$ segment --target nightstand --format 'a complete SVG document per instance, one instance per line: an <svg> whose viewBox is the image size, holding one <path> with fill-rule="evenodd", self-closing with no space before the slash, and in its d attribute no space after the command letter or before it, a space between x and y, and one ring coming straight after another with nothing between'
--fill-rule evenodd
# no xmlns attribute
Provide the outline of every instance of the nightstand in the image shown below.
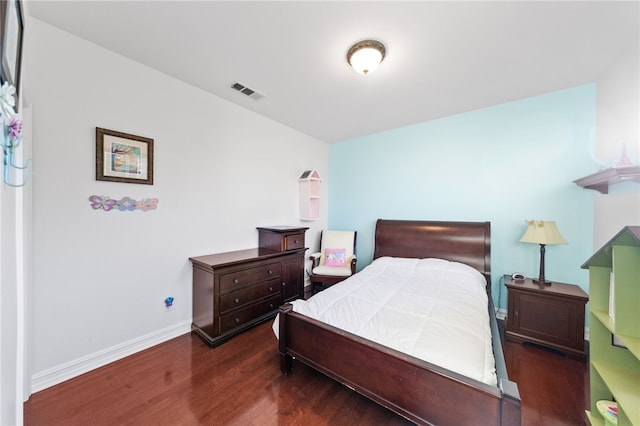
<svg viewBox="0 0 640 426"><path fill-rule="evenodd" d="M505 277L505 284L508 290L508 312L505 335L507 340L517 342L531 342L556 349L573 358L585 360L584 330L585 306L588 300L588 295L577 285L554 282L546 286L540 286L528 278L521 280L513 280L509 277Z"/></svg>

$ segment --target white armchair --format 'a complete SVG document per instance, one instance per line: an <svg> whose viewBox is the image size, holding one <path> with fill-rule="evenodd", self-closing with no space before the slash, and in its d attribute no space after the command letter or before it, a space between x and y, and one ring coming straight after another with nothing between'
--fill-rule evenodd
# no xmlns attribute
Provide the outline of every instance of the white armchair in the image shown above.
<svg viewBox="0 0 640 426"><path fill-rule="evenodd" d="M316 253L311 254L310 258L313 262L312 271L310 275L310 280L312 284L314 293L328 287L341 281L355 273L356 259L356 231L342 231L324 230L321 234L320 251Z"/></svg>

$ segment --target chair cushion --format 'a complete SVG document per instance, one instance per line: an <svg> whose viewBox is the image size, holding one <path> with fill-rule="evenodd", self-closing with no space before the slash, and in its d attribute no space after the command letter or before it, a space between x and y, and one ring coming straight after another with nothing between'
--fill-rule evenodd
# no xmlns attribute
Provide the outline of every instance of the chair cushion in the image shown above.
<svg viewBox="0 0 640 426"><path fill-rule="evenodd" d="M350 265L339 267L322 266L322 265L317 267L312 270L312 274L317 275L340 276L347 277L351 275L351 270Z"/></svg>
<svg viewBox="0 0 640 426"><path fill-rule="evenodd" d="M325 260L324 265L328 267L338 267L345 266L346 262L346 249L342 248L325 248Z"/></svg>

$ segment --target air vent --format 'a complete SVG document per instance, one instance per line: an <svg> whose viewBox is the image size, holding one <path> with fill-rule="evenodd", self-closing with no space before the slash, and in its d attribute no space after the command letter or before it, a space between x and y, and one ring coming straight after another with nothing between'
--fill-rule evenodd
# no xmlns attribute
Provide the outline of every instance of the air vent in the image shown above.
<svg viewBox="0 0 640 426"><path fill-rule="evenodd" d="M263 97L265 96L261 94L252 89L249 88L237 82L234 82L230 87L235 90L255 100L257 100Z"/></svg>

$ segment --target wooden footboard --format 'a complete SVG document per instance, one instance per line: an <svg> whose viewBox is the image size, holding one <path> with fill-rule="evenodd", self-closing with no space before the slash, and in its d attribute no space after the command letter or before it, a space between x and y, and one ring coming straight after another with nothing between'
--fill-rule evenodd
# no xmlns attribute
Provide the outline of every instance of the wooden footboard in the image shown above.
<svg viewBox="0 0 640 426"><path fill-rule="evenodd" d="M495 308L489 287L487 288L488 298L488 307L492 339L492 343L496 368L496 373L498 380L498 387L501 393L502 397L501 420L499 424L504 425L521 425L521 401L517 384L509 380L506 365L500 332L495 314Z"/></svg>
<svg viewBox="0 0 640 426"><path fill-rule="evenodd" d="M291 371L293 357L417 424L454 425L520 425L520 401L516 385L506 379L506 368L500 373L498 387L493 387L341 330L293 311L289 303L279 309L279 349L283 373L287 375Z"/></svg>

